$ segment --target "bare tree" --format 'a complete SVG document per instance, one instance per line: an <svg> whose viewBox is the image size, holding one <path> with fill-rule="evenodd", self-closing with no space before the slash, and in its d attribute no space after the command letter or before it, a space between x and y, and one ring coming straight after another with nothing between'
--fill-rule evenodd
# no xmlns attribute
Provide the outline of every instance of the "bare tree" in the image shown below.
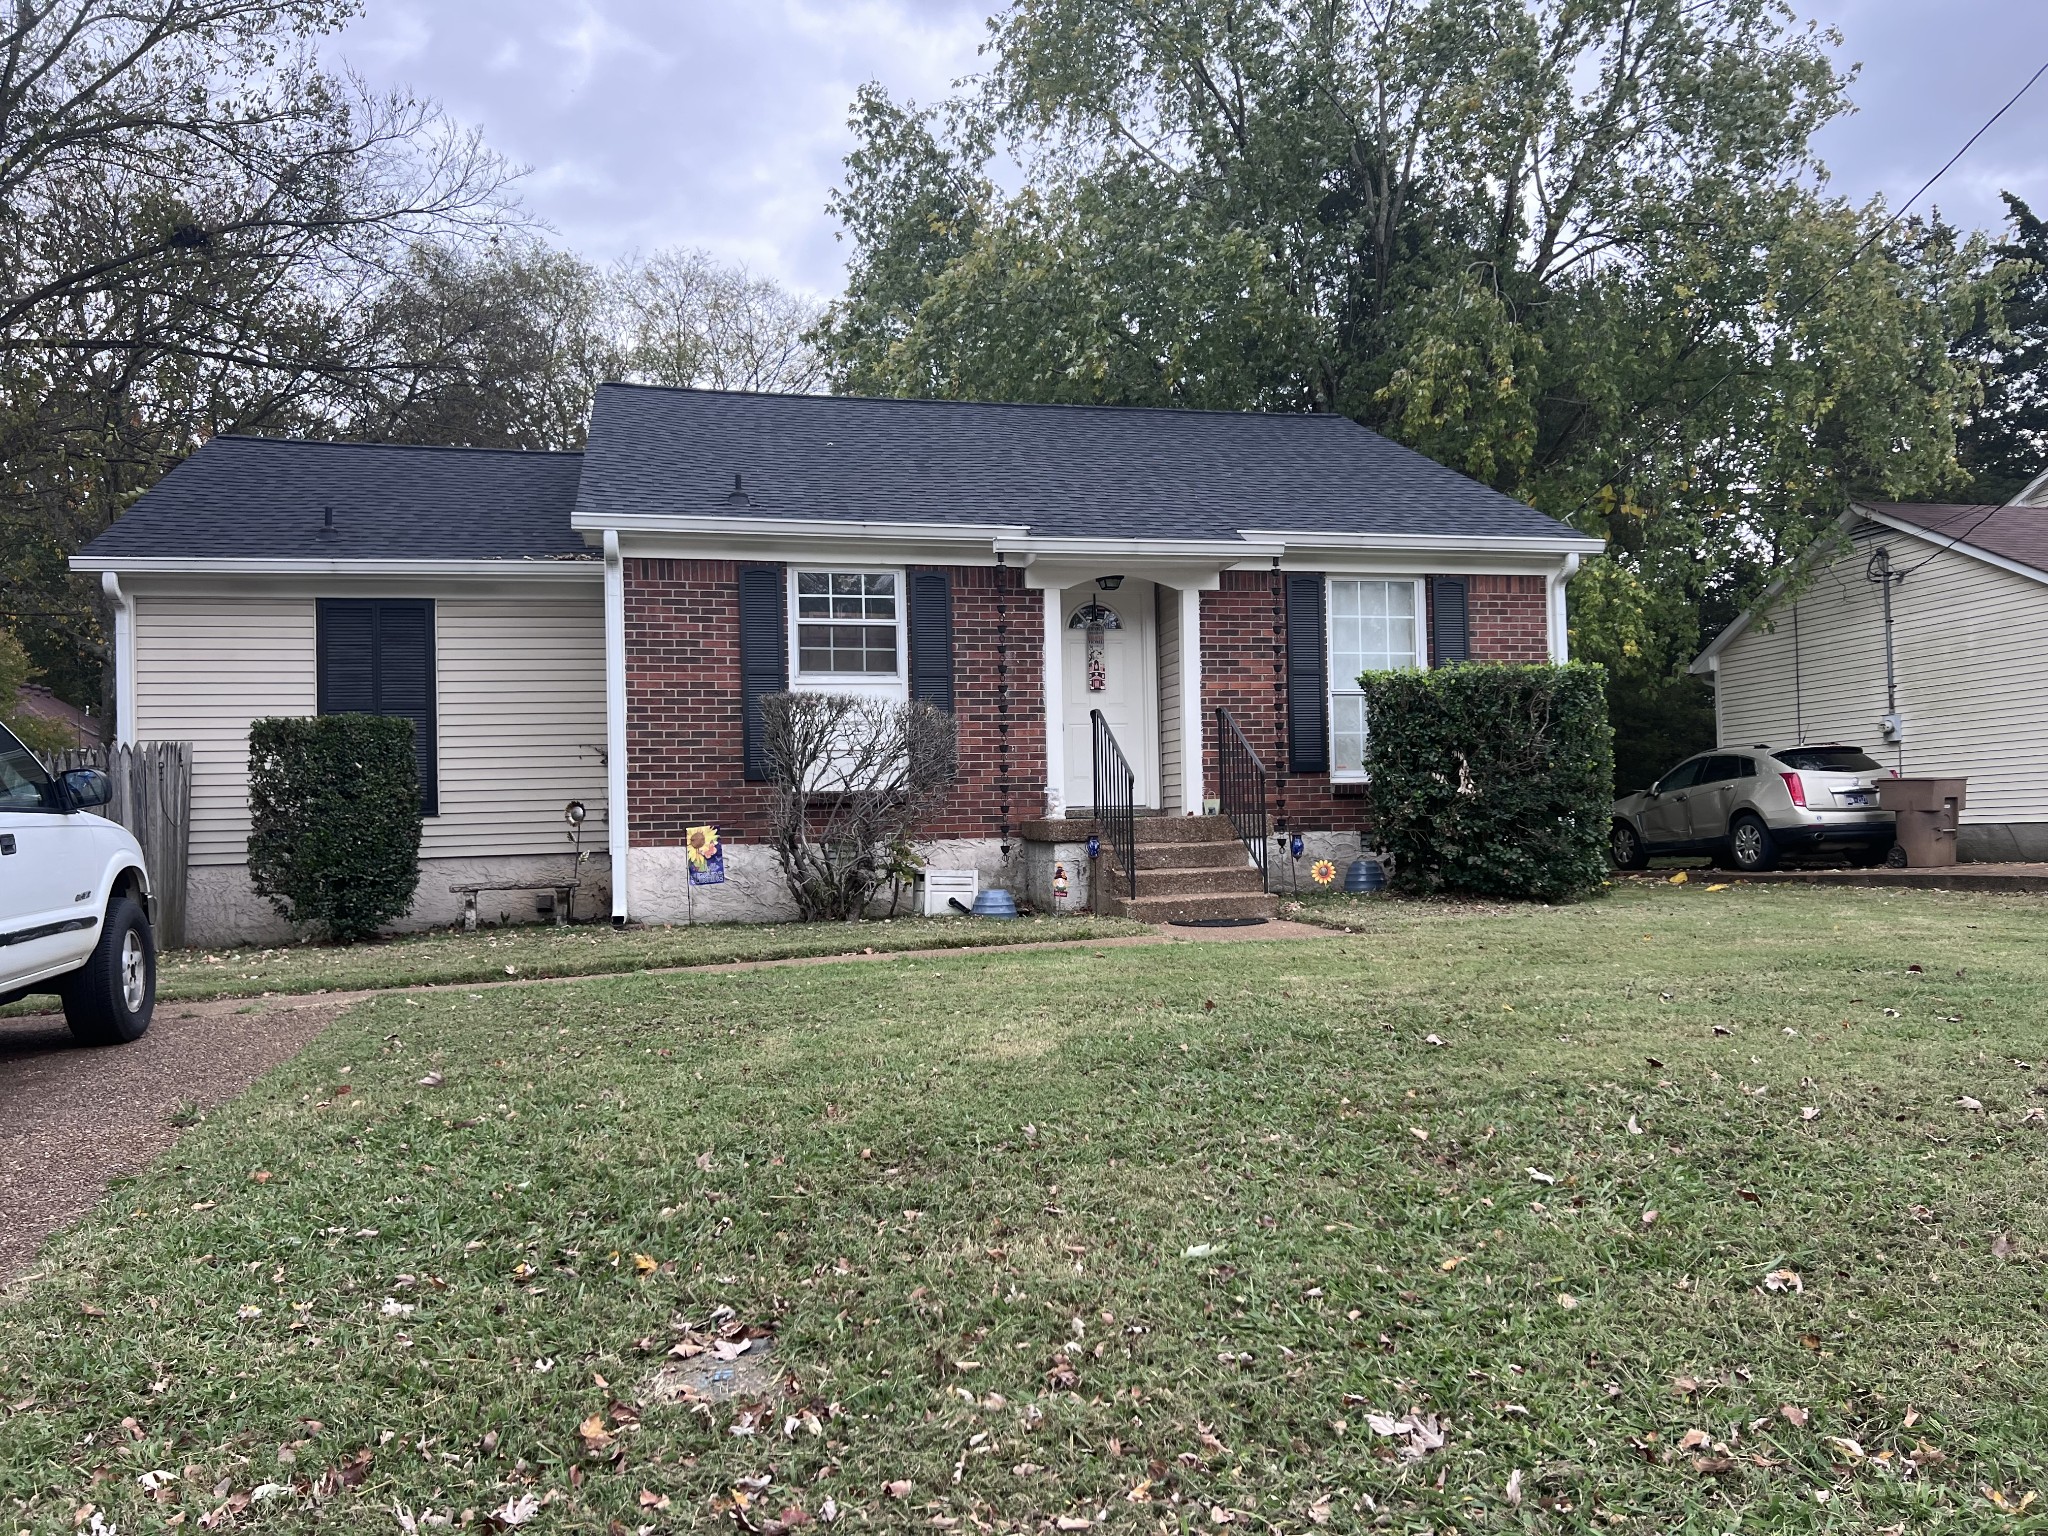
<svg viewBox="0 0 2048 1536"><path fill-rule="evenodd" d="M868 914L885 885L899 890L921 864L913 848L916 832L942 804L956 775L956 736L952 717L923 702L898 703L853 695L793 691L764 699L764 745L774 792L771 814L772 844L801 917L806 920L852 920Z"/></svg>
<svg viewBox="0 0 2048 1536"><path fill-rule="evenodd" d="M377 91L320 67L314 44L355 9L349 0L0 0L0 623L11 622L54 687L83 699L104 656L105 613L95 588L68 575L64 560L206 436L223 431L333 431L339 399L394 362L369 303L418 242L469 239L516 219L504 201L510 170L429 101Z"/></svg>
<svg viewBox="0 0 2048 1536"><path fill-rule="evenodd" d="M808 337L823 313L818 306L743 267L720 264L706 251L677 247L622 266L617 275L629 375L641 382L678 387L694 386L763 392L808 393L821 387L824 377L821 362Z"/></svg>

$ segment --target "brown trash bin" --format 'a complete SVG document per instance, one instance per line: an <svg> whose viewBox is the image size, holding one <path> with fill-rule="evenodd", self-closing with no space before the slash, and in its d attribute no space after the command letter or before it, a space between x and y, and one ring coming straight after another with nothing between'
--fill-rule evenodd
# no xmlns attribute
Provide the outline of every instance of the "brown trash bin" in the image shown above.
<svg viewBox="0 0 2048 1536"><path fill-rule="evenodd" d="M1879 805L1895 814L1897 844L1904 852L1908 868L1947 867L1957 863L1957 837L1960 814L1965 805L1966 777L1900 778L1878 779Z"/></svg>

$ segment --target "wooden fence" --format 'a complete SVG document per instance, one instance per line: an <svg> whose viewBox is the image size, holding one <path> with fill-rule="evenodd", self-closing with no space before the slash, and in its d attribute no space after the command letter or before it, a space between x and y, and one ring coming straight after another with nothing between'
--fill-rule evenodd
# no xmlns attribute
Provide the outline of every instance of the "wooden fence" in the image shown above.
<svg viewBox="0 0 2048 1536"><path fill-rule="evenodd" d="M50 767L59 772L77 768L95 768L107 773L114 789L110 803L97 811L127 828L140 844L156 900L156 937L160 948L182 947L185 938L191 790L191 742L157 741L56 753Z"/></svg>

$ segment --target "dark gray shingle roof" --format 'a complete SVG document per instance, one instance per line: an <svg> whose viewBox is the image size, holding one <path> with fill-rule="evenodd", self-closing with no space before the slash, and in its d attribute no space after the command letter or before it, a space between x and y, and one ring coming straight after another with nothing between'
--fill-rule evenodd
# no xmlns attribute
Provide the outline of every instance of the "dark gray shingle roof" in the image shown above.
<svg viewBox="0 0 2048 1536"><path fill-rule="evenodd" d="M1338 416L990 404L826 396L780 396L608 385L598 390L577 506L579 516L628 524L635 515L718 515L1026 526L1041 537L1232 538L1242 529L1486 537L1570 537L1570 530L1541 513ZM742 476L752 507L729 504L735 473Z"/></svg>
<svg viewBox="0 0 2048 1536"><path fill-rule="evenodd" d="M568 523L576 496L581 455L321 442L225 436L208 441L167 475L78 557L88 564L98 558L439 560L444 559L548 559L592 554ZM334 535L322 536L323 508L334 509Z"/></svg>

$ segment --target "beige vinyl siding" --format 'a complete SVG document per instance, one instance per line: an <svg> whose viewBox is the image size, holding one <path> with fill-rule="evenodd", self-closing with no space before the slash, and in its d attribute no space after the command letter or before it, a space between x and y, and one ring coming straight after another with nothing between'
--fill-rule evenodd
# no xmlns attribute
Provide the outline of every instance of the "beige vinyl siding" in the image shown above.
<svg viewBox="0 0 2048 1536"><path fill-rule="evenodd" d="M1793 604L1783 603L1733 641L1719 658L1716 695L1720 743L1726 746L1838 741L1862 746L1882 763L1910 775L1966 775L1970 780L1964 820L1975 823L2048 821L2048 585L1911 535L1863 523L1854 534L1853 548L1819 570L1797 597L1796 694ZM1894 568L1911 573L1893 589L1895 667L1906 738L1900 747L1883 743L1878 725L1886 704L1884 639L1880 590L1865 578L1867 561L1880 543L1890 550Z"/></svg>
<svg viewBox="0 0 2048 1536"><path fill-rule="evenodd" d="M603 848L605 710L602 593L596 587L579 598L440 599L435 603L440 814L427 823L422 854L438 857L570 852L564 806L581 799L591 812L584 834L584 848Z"/></svg>
<svg viewBox="0 0 2048 1536"><path fill-rule="evenodd" d="M310 715L316 708L314 604L310 597L163 597L139 594L134 599L135 735L142 740L175 739L193 742L190 866L238 864L245 860L248 825L246 802L248 733L252 720L277 715Z"/></svg>
<svg viewBox="0 0 2048 1536"><path fill-rule="evenodd" d="M1182 751L1180 595L1178 589L1155 584L1155 629L1157 634L1159 743L1162 811L1174 814L1185 809L1185 781Z"/></svg>
<svg viewBox="0 0 2048 1536"><path fill-rule="evenodd" d="M605 739L602 596L594 587L574 597L435 597L439 813L423 829L422 854L432 858L571 852L563 808L573 798L589 807L584 847L603 847L605 773L600 749ZM135 604L136 732L142 739L185 739L194 742L192 865L237 865L247 858L247 738L251 720L276 715L311 715L317 709L315 596L242 596L226 590L214 597L136 595Z"/></svg>

